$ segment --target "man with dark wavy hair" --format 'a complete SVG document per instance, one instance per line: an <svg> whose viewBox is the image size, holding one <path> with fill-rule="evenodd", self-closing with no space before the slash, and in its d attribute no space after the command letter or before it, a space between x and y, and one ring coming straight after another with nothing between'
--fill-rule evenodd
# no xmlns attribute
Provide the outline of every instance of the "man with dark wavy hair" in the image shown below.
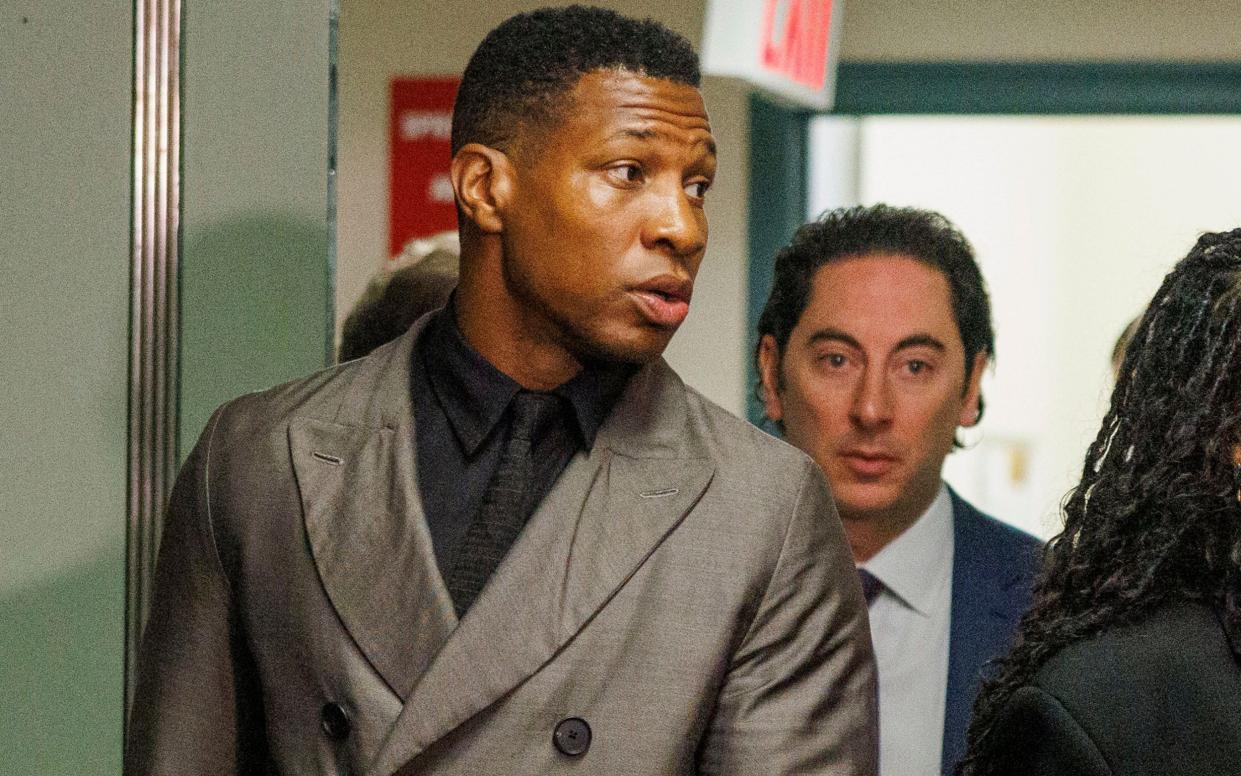
<svg viewBox="0 0 1241 776"><path fill-rule="evenodd" d="M879 674L880 720L880 771L883 776L920 776L950 770L963 753L965 730L985 662L1006 652L1019 617L1029 604L1040 544L1036 539L984 515L946 486L941 477L944 460L956 444L957 428L976 425L982 414L981 377L995 349L988 295L970 243L944 216L924 210L876 205L835 210L802 227L777 257L773 290L760 319L758 359L767 414L788 440L812 456L827 474L867 596Z"/></svg>
<svg viewBox="0 0 1241 776"><path fill-rule="evenodd" d="M465 70L454 115L452 176L460 218L461 279L447 306L370 355L291 384L235 400L217 411L183 471L172 499L132 719L127 764L130 773L601 774L874 774L874 668L863 601L826 483L811 459L722 411L684 384L659 356L685 316L708 236L704 202L715 173L715 143L700 93L697 59L688 42L659 25L577 6L517 15L486 36Z"/></svg>

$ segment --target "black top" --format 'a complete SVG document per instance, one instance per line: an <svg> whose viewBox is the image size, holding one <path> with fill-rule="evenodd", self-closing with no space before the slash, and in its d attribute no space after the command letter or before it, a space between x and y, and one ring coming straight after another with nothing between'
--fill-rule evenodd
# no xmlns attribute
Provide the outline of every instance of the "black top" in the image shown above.
<svg viewBox="0 0 1241 776"><path fill-rule="evenodd" d="M1174 774L1237 776L1241 773L1241 666L1216 612L1206 605L1186 602L1166 605L1137 622L1113 628L1063 649L1039 670L1033 680L1015 693L1000 713L992 732L990 749L998 755L998 766L984 772L990 776L1140 776Z"/></svg>
<svg viewBox="0 0 1241 776"><path fill-rule="evenodd" d="M471 521L478 515L486 488L496 471L511 423L510 403L522 386L489 363L467 343L455 320L452 301L429 322L414 348L411 366L411 388L416 430L415 435L418 484L436 559L442 574L447 568ZM565 411L541 427L533 440L535 504L541 502L576 451L592 447L597 433L636 367L626 364L592 364L551 392L560 398Z"/></svg>

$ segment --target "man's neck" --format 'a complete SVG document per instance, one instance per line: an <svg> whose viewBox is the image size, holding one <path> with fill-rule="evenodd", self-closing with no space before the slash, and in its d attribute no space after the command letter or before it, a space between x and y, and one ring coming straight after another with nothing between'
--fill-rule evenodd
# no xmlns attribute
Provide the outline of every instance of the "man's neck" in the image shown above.
<svg viewBox="0 0 1241 776"><path fill-rule="evenodd" d="M481 277L466 275L464 261L462 279L456 291L456 323L469 345L495 367L528 390L543 391L551 390L573 378L584 366L565 348L557 344L550 322L522 307L502 289L494 288ZM498 273L488 273L498 277Z"/></svg>
<svg viewBox="0 0 1241 776"><path fill-rule="evenodd" d="M840 515L842 522L855 562L861 564L868 561L912 526L930 508L938 494L942 483L928 496L907 504L897 504L888 510L880 512L852 512L842 508Z"/></svg>

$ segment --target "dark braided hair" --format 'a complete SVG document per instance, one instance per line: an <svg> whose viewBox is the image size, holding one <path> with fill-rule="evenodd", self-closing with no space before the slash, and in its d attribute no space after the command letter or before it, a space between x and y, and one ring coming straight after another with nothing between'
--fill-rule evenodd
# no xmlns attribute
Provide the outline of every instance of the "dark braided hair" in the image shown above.
<svg viewBox="0 0 1241 776"><path fill-rule="evenodd" d="M1064 503L1065 530L1049 544L1032 609L1023 617L1013 651L998 663L995 677L985 682L968 735L968 753L957 774L990 773L989 734L1008 698L1062 648L1110 627L1133 622L1162 604L1184 600L1198 600L1217 609L1235 649L1241 642L1241 462L1237 458L1241 435L1241 228L1226 233L1205 234L1167 276L1143 316L1127 350L1102 428L1087 452L1080 483Z"/></svg>
<svg viewBox="0 0 1241 776"><path fill-rule="evenodd" d="M635 20L606 9L575 5L561 8L546 8L512 16L489 33L473 54L463 74L455 102L450 145L454 154L466 143L476 142L505 151L519 130L529 127L545 127L564 108L565 98L584 74L603 69L618 69L653 78L671 80L698 88L700 81L699 60L689 41L654 20Z"/></svg>

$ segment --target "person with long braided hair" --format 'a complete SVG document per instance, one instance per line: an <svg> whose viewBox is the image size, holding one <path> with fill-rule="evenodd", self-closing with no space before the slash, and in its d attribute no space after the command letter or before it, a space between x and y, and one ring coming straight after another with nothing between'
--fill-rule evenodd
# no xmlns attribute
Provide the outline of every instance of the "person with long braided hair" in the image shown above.
<svg viewBox="0 0 1241 776"><path fill-rule="evenodd" d="M1080 483L1065 500L1065 530L1050 543L1031 611L1022 620L1016 644L983 688L968 736L968 751L958 775L1041 774L1241 774L1241 229L1203 235L1165 279L1142 318L1126 354L1102 427L1087 453Z"/></svg>

